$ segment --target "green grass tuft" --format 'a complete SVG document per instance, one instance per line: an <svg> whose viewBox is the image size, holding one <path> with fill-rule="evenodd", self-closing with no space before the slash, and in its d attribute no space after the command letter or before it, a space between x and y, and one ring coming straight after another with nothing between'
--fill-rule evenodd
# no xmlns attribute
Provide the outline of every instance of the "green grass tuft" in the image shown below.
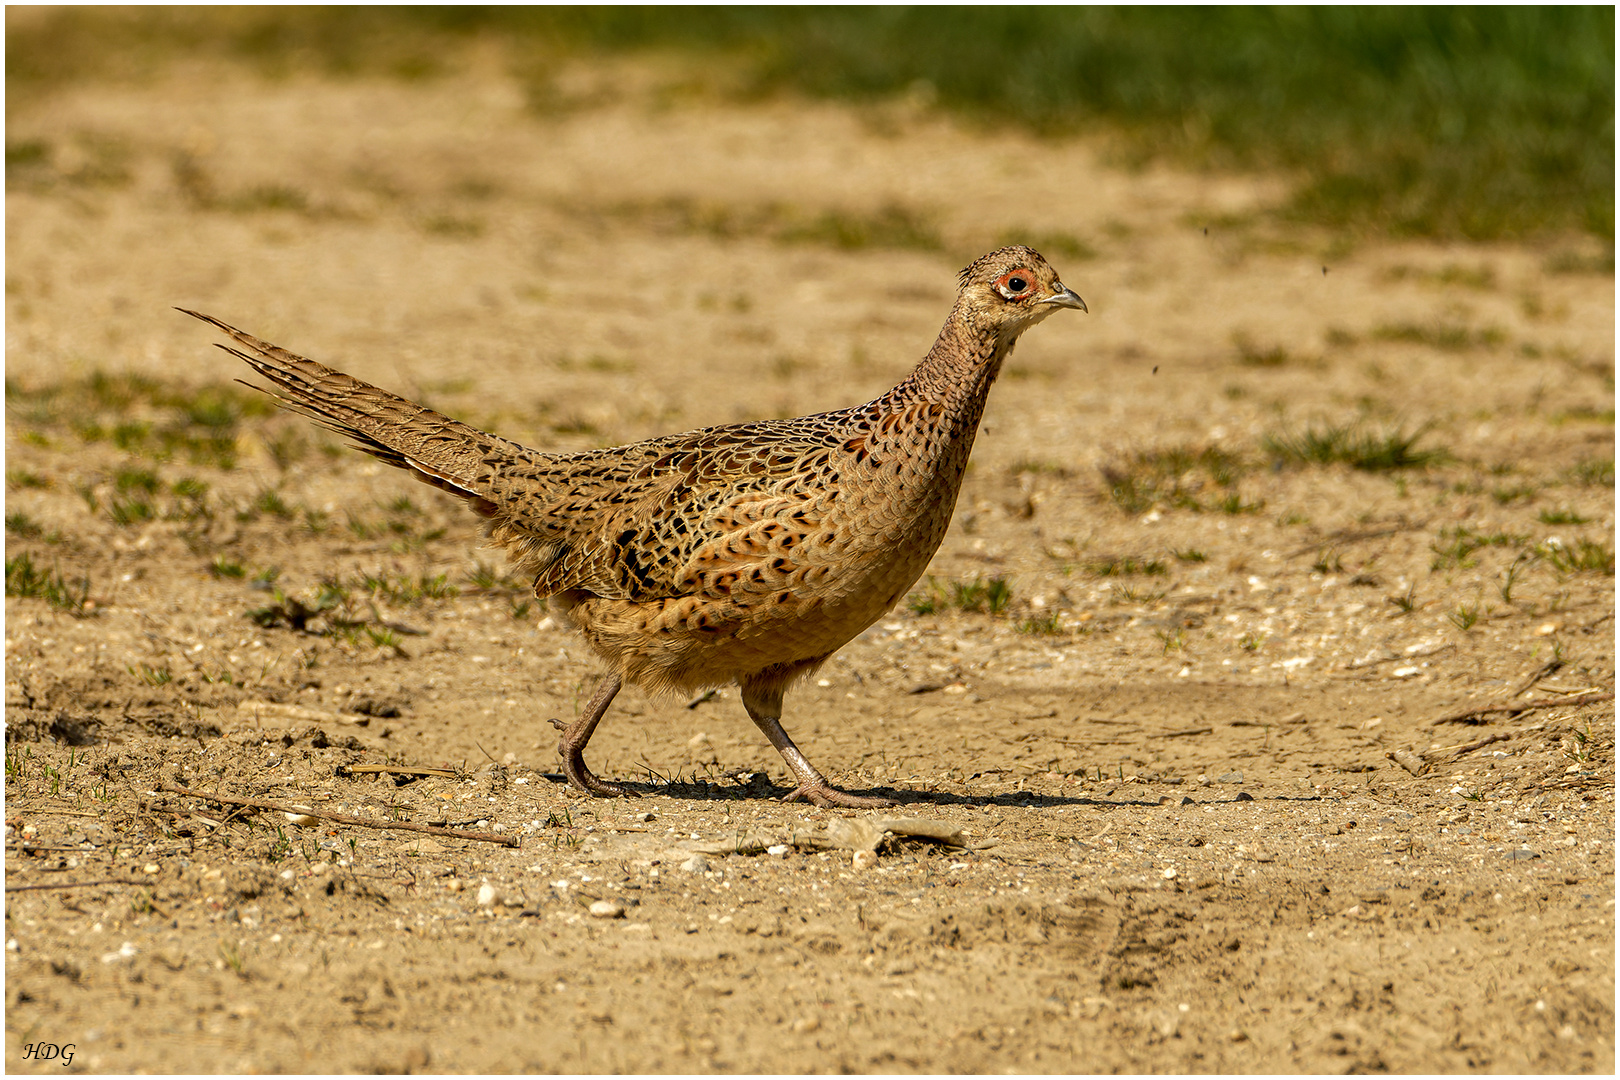
<svg viewBox="0 0 1620 1080"><path fill-rule="evenodd" d="M1570 544L1548 542L1538 546L1537 552L1561 573L1595 573L1613 576L1615 572L1615 557L1613 548L1596 541L1580 538Z"/></svg>
<svg viewBox="0 0 1620 1080"><path fill-rule="evenodd" d="M1476 330L1463 325L1444 322L1436 322L1431 324L1404 323L1383 325L1375 329L1372 336L1379 340L1417 344L1444 351L1456 352L1479 348L1489 348L1501 345L1507 337L1499 328L1490 327Z"/></svg>
<svg viewBox="0 0 1620 1080"><path fill-rule="evenodd" d="M1453 568L1463 568L1474 565L1473 553L1487 547L1519 547L1528 542L1527 536L1502 532L1481 533L1464 526L1457 526L1453 528L1442 528L1431 548L1437 557L1431 562L1431 569L1438 571Z"/></svg>
<svg viewBox="0 0 1620 1080"><path fill-rule="evenodd" d="M11 597L44 599L49 605L76 617L84 617L92 612L88 604L89 581L87 576L71 583L55 568L46 573L35 566L31 555L25 552L5 561L6 595Z"/></svg>
<svg viewBox="0 0 1620 1080"><path fill-rule="evenodd" d="M908 601L908 607L917 614L933 614L953 608L968 613L1002 614L1011 602L1013 594L1010 584L1001 576L985 579L977 577L968 582L942 582L931 575L926 579L922 594L914 594Z"/></svg>
<svg viewBox="0 0 1620 1080"><path fill-rule="evenodd" d="M1158 506L1198 511L1217 510L1230 513L1245 512L1259 505L1244 503L1233 488L1250 466L1239 456L1215 446L1181 445L1133 452L1120 459L1103 463L1098 468L1108 486L1109 497L1126 513L1139 514ZM1207 492L1215 496L1211 501L1200 498Z"/></svg>
<svg viewBox="0 0 1620 1080"><path fill-rule="evenodd" d="M1099 577L1138 576L1162 576L1168 573L1167 567L1161 560L1139 558L1131 556L1092 560L1086 563L1083 568L1086 572Z"/></svg>
<svg viewBox="0 0 1620 1080"><path fill-rule="evenodd" d="M1415 445L1429 430L1429 424L1410 430L1400 426L1381 431L1371 430L1359 422L1343 425L1312 425L1300 432L1281 432L1265 435L1261 447L1275 460L1285 463L1313 465L1345 464L1362 471L1389 471L1427 467L1451 460L1453 455L1443 448L1419 449Z"/></svg>

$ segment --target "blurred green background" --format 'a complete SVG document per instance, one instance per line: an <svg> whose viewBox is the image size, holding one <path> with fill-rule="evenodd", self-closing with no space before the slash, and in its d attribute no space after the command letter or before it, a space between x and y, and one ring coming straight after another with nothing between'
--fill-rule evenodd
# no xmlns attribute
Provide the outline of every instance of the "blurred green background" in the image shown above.
<svg viewBox="0 0 1620 1080"><path fill-rule="evenodd" d="M8 109L82 80L147 78L185 57L232 58L276 78L301 70L425 80L453 74L475 51L494 52L529 85L537 111L556 105L547 83L560 61L592 54L646 54L687 63L689 90L748 97L787 92L868 101L903 96L989 127L1012 125L1053 136L1100 131L1110 137L1125 165L1159 158L1192 167L1284 170L1298 179L1280 215L1297 221L1377 235L1496 240L1581 231L1614 240L1614 11L1613 7L1367 8L534 8L454 7L61 9L7 22Z"/></svg>

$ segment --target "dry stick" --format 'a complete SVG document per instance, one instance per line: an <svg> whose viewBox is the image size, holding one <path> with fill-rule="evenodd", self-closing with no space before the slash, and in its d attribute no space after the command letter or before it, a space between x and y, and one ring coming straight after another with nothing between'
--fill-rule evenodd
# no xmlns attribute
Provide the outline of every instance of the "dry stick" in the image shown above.
<svg viewBox="0 0 1620 1080"><path fill-rule="evenodd" d="M1467 754L1497 742L1508 741L1514 736L1510 733L1501 732L1459 747L1451 753L1448 760L1454 761Z"/></svg>
<svg viewBox="0 0 1620 1080"><path fill-rule="evenodd" d="M341 776L368 774L392 774L422 777L436 777L453 778L457 775L454 769L439 767L422 767L360 764L362 765L341 765L337 767L337 774Z"/></svg>
<svg viewBox="0 0 1620 1080"><path fill-rule="evenodd" d="M1431 726L1445 723L1470 721L1490 713L1513 713L1568 706L1575 706L1614 699L1614 691L1602 691L1563 698L1543 699L1521 702L1505 702L1482 706L1442 717L1432 722Z"/></svg>
<svg viewBox="0 0 1620 1080"><path fill-rule="evenodd" d="M1510 698L1517 697L1527 692L1543 679L1555 673L1564 666L1564 662L1559 660L1553 660L1542 665L1535 671L1519 686L1510 694Z"/></svg>
<svg viewBox="0 0 1620 1080"><path fill-rule="evenodd" d="M20 885L6 885L4 891L8 893L25 891L56 889L63 889L109 885L143 885L147 882L124 879L107 879L106 880L75 882Z"/></svg>
<svg viewBox="0 0 1620 1080"><path fill-rule="evenodd" d="M80 853L94 853L96 849L76 846L56 846L36 844L24 841L7 842L7 848L15 848L27 851L68 851Z"/></svg>
<svg viewBox="0 0 1620 1080"><path fill-rule="evenodd" d="M1360 670L1388 663L1421 659L1455 648L1454 644L1448 643L1430 650L1422 652L1384 657L1360 662L1344 664L1343 670Z"/></svg>
<svg viewBox="0 0 1620 1080"><path fill-rule="evenodd" d="M1149 733L1146 738L1169 738L1212 734L1213 727L1201 727L1165 732Z"/></svg>
<svg viewBox="0 0 1620 1080"><path fill-rule="evenodd" d="M160 784L158 790L227 804L276 811L291 815L317 817L337 823L377 829L417 832L469 840L494 843L516 848L520 844L516 838L497 834L446 828L407 822L383 822L326 811L316 810L263 800L245 799L198 791L174 784Z"/></svg>

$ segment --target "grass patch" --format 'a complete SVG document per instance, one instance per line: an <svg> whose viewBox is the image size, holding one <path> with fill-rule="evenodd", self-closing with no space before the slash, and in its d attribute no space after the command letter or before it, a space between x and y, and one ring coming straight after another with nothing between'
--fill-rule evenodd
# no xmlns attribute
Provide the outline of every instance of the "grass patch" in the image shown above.
<svg viewBox="0 0 1620 1080"><path fill-rule="evenodd" d="M1296 359L1282 345L1260 346L1245 335L1240 333L1233 336L1233 343L1238 353L1239 362L1246 366L1264 368L1274 368L1288 365Z"/></svg>
<svg viewBox="0 0 1620 1080"><path fill-rule="evenodd" d="M1415 586L1408 588L1406 592L1399 596L1392 596L1386 597L1386 601L1397 609L1400 615L1410 615L1422 606L1416 597Z"/></svg>
<svg viewBox="0 0 1620 1080"><path fill-rule="evenodd" d="M1495 271L1490 265L1482 263L1472 267L1449 263L1436 270L1427 270L1405 265L1390 266L1379 274L1382 279L1389 282L1413 281L1440 286L1459 286L1479 290L1490 290L1496 287Z"/></svg>
<svg viewBox="0 0 1620 1080"><path fill-rule="evenodd" d="M14 511L5 514L5 530L7 534L26 540L41 539L48 544L59 544L63 540L59 530L44 531L43 526L26 513L21 511Z"/></svg>
<svg viewBox="0 0 1620 1080"><path fill-rule="evenodd" d="M48 440L47 433L60 437L70 435L83 443L108 442L134 457L162 461L183 457L193 463L228 470L236 467L236 432L243 418L269 416L276 408L262 395L246 393L230 385L187 386L162 382L140 374L96 372L84 379L30 387L6 380L7 413L29 441ZM123 491L137 490L139 469L131 466Z"/></svg>
<svg viewBox="0 0 1620 1080"><path fill-rule="evenodd" d="M1547 272L1555 274L1584 274L1612 276L1615 272L1614 249L1611 241L1607 251L1599 253L1593 253L1574 251L1560 251L1549 257L1544 264Z"/></svg>
<svg viewBox="0 0 1620 1080"><path fill-rule="evenodd" d="M1169 594L1167 589L1154 589L1129 585L1122 585L1111 590L1111 595L1109 601L1110 605L1137 604L1150 607L1162 600Z"/></svg>
<svg viewBox="0 0 1620 1080"><path fill-rule="evenodd" d="M6 481L8 486L15 489L42 489L51 485L48 480L30 471L22 469L15 469L6 471Z"/></svg>
<svg viewBox="0 0 1620 1080"><path fill-rule="evenodd" d="M143 663L137 666L133 665L127 666L127 670L145 684L152 686L159 686L167 684L173 681L172 670L168 667L156 668Z"/></svg>
<svg viewBox="0 0 1620 1080"><path fill-rule="evenodd" d="M1167 566L1159 559L1143 559L1131 556L1091 560L1083 564L1084 571L1098 577L1140 576L1162 576L1168 573Z"/></svg>
<svg viewBox="0 0 1620 1080"><path fill-rule="evenodd" d="M1095 247L1073 234L1047 231L1007 230L997 236L992 246L997 247L1016 245L1023 245L1033 248L1049 259L1055 261L1060 259L1066 262L1080 262L1095 259L1100 254Z"/></svg>
<svg viewBox="0 0 1620 1080"><path fill-rule="evenodd" d="M1562 426L1572 423L1591 423L1609 425L1614 425L1615 414L1613 408L1601 408L1593 406L1580 406L1562 410L1550 417L1549 422L1554 426Z"/></svg>
<svg viewBox="0 0 1620 1080"><path fill-rule="evenodd" d="M1391 234L1487 239L1583 230L1602 238L1612 257L1614 226L1614 11L1608 6L1420 7L1174 7L1025 9L864 7L329 7L140 9L62 8L7 31L7 81L11 104L89 79L139 80L190 57L229 58L278 78L300 71L419 80L470 68L496 42L539 108L568 98L553 82L559 58L568 54L646 52L688 57L687 80L745 97L778 90L859 101L908 97L993 124L1061 134L1110 126L1134 159L1167 158L1187 164L1284 170L1300 178L1285 212L1310 222ZM20 142L11 145L18 170L48 171L51 147Z"/></svg>
<svg viewBox="0 0 1620 1080"><path fill-rule="evenodd" d="M1244 504L1235 491L1236 482L1250 467L1239 456L1214 446L1181 445L1133 452L1121 459L1099 465L1099 470L1107 485L1110 498L1126 513L1140 514L1156 506L1188 509L1201 512L1213 509L1239 513L1258 504Z"/></svg>
<svg viewBox="0 0 1620 1080"><path fill-rule="evenodd" d="M1613 576L1615 571L1615 558L1613 548L1597 542L1582 538L1569 545L1549 540L1536 548L1536 552L1560 573L1594 573Z"/></svg>
<svg viewBox="0 0 1620 1080"><path fill-rule="evenodd" d="M279 588L272 588L270 604L244 612L248 619L263 628L285 627L296 632L327 638L356 649L368 646L406 656L400 637L422 632L382 618L375 601L382 598L397 604L413 604L428 598L455 596L455 589L447 584L445 575L411 577L380 573L361 576L353 583L334 576L323 578L301 596L290 595Z"/></svg>
<svg viewBox="0 0 1620 1080"><path fill-rule="evenodd" d="M210 565L210 573L217 578L226 579L239 579L246 576L246 567L238 561L223 555L214 557Z"/></svg>
<svg viewBox="0 0 1620 1080"><path fill-rule="evenodd" d="M1594 458L1578 462L1567 471L1566 476L1571 483L1581 486L1614 488L1615 484L1615 464L1613 458Z"/></svg>
<svg viewBox="0 0 1620 1080"><path fill-rule="evenodd" d="M355 586L370 595L397 605L411 605L419 603L425 599L448 599L458 595L459 590L448 582L448 576L444 574L430 576L424 574L413 577L406 575L393 575L381 572L361 574Z"/></svg>
<svg viewBox="0 0 1620 1080"><path fill-rule="evenodd" d="M1009 468L1009 473L1014 476L1027 474L1034 475L1045 475L1061 478L1066 478L1072 475L1070 470L1064 465L1049 460L1041 459L1023 458L1014 462Z"/></svg>
<svg viewBox="0 0 1620 1080"><path fill-rule="evenodd" d="M666 235L704 235L724 240L767 238L783 244L808 244L848 250L878 249L943 250L943 240L934 225L925 214L893 202L869 211L828 208L810 210L780 202L733 204L673 196L657 200L619 202L600 207L580 207L576 209Z"/></svg>
<svg viewBox="0 0 1620 1080"><path fill-rule="evenodd" d="M483 235L486 227L481 219L451 214L436 214L422 218L421 225L423 231L431 235L455 239L473 239Z"/></svg>
<svg viewBox="0 0 1620 1080"><path fill-rule="evenodd" d="M986 613L994 616L1002 614L1011 602L1013 595L1010 584L1004 577L998 576L987 579L976 577L970 582L942 582L930 574L925 582L923 591L908 599L908 607L917 614L927 615L955 609L967 613Z"/></svg>
<svg viewBox="0 0 1620 1080"><path fill-rule="evenodd" d="M1305 465L1345 464L1362 471L1389 471L1427 467L1451 460L1453 455L1443 448L1418 449L1416 444L1431 429L1428 424L1409 430L1403 426L1382 430L1372 429L1359 422L1342 425L1311 425L1299 432L1279 432L1266 435L1262 441L1262 449L1278 462Z"/></svg>
<svg viewBox="0 0 1620 1080"><path fill-rule="evenodd" d="M1459 605L1458 608L1448 614L1448 620L1465 632L1471 629L1478 621L1481 615L1480 606L1476 605Z"/></svg>
<svg viewBox="0 0 1620 1080"><path fill-rule="evenodd" d="M1035 636L1055 636L1064 633L1059 614L1054 611L1043 615L1033 616L1018 621L1016 627L1017 633Z"/></svg>
<svg viewBox="0 0 1620 1080"><path fill-rule="evenodd" d="M1416 344L1444 351L1455 352L1499 346L1506 341L1506 334L1498 328L1473 329L1463 325L1443 322L1428 324L1405 323L1381 325L1371 335L1378 340Z"/></svg>
<svg viewBox="0 0 1620 1080"><path fill-rule="evenodd" d="M63 576L58 567L46 572L35 566L31 554L24 552L14 558L8 557L5 561L6 597L42 598L52 607L77 617L84 617L92 613L88 601L89 581L87 576L71 582Z"/></svg>
<svg viewBox="0 0 1620 1080"><path fill-rule="evenodd" d="M1588 523L1592 520L1572 510L1562 508L1556 509L1544 509L1538 515L1538 519L1541 523L1549 525L1583 525Z"/></svg>
<svg viewBox="0 0 1620 1080"><path fill-rule="evenodd" d="M1501 532L1486 534L1474 531L1463 525L1448 529L1443 528L1435 542L1430 544L1435 556L1430 568L1437 571L1454 568L1462 568L1474 565L1473 553L1487 547L1521 547L1529 540L1526 536Z"/></svg>

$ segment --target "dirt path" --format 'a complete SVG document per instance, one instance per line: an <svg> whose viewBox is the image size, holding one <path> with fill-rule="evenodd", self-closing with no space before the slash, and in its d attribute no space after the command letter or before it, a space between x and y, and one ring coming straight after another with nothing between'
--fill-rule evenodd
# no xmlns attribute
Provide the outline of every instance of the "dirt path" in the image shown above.
<svg viewBox="0 0 1620 1080"><path fill-rule="evenodd" d="M1613 281L1576 241L1539 248L1344 244L1259 217L1277 184L1108 168L1096 146L972 132L902 111L683 102L582 67L571 100L542 117L496 75L425 84L247 79L230 71L191 71L147 87L69 91L10 116L7 137L7 889L7 1068L51 1072L23 1047L72 1044L74 1071L1611 1071L1614 1057L1613 705L1614 666ZM583 647L501 570L458 507L229 386L243 371L172 306L194 307L518 440L565 450L866 400L903 376L933 338L967 259L1015 238L1040 247L1092 309L1031 332L996 388L950 537L917 592L789 700L786 727L838 783L902 795L902 811L960 829L962 846L892 838L870 859L785 843L845 816L779 804L785 770L728 691L690 704L625 693L590 748L598 773L642 782L642 798L592 802L559 784L550 716L571 716L590 689ZM158 790L174 784L358 815L500 831L519 848L245 813ZM1311 433L1328 456L1446 453L1386 470L1292 461ZM337 772L357 762L453 767L407 783ZM693 853L751 833L784 842L754 856ZM1516 710L1439 718L1504 701Z"/></svg>

